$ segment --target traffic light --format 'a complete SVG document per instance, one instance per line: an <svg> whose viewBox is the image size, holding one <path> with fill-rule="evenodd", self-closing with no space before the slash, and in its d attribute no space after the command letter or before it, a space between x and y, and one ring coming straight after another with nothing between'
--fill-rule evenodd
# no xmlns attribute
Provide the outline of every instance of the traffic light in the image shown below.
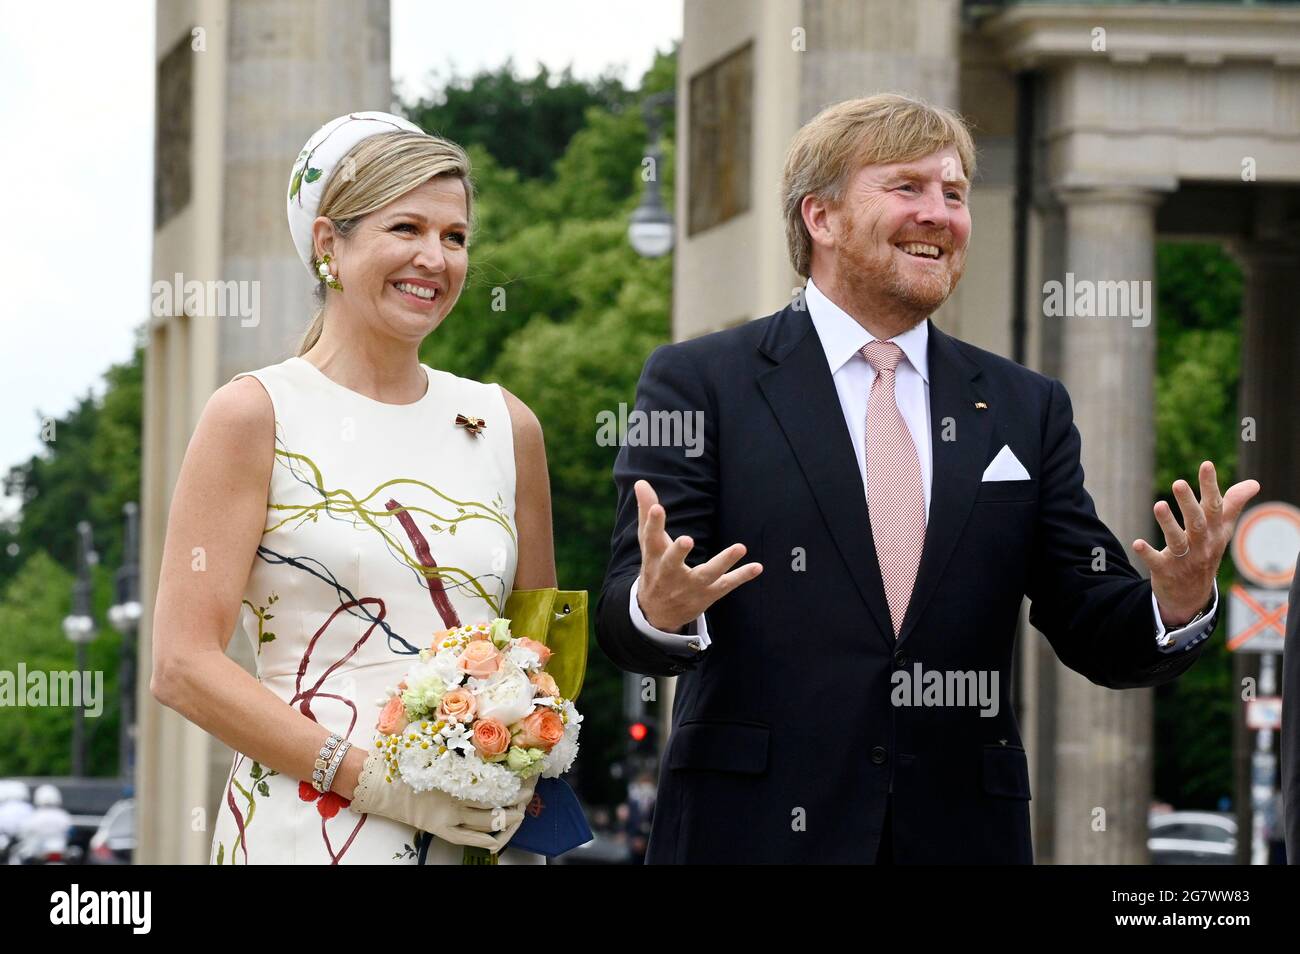
<svg viewBox="0 0 1300 954"><path fill-rule="evenodd" d="M628 726L628 755L636 756L653 760L658 757L658 733L655 719L644 715L641 719L631 722Z"/></svg>

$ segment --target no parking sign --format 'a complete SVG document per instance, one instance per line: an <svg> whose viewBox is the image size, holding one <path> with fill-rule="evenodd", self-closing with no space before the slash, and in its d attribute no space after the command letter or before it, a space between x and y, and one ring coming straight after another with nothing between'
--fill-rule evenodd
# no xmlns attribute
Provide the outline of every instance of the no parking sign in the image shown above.
<svg viewBox="0 0 1300 954"><path fill-rule="evenodd" d="M1244 514L1234 534L1232 545L1232 557L1240 575L1261 588L1285 589L1290 586L1300 548L1300 509L1284 502L1266 502L1253 507Z"/></svg>
<svg viewBox="0 0 1300 954"><path fill-rule="evenodd" d="M1232 556L1239 574L1255 586L1245 587L1235 583L1229 594L1228 632L1227 645L1230 650L1263 653L1281 652L1284 638L1288 593L1300 547L1300 509L1283 502L1266 502L1253 507L1243 515L1232 540Z"/></svg>

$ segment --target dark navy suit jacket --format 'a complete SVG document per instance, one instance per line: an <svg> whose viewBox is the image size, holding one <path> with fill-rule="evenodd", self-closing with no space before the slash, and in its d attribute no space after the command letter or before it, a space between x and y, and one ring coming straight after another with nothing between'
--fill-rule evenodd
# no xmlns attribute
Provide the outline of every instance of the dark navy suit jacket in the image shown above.
<svg viewBox="0 0 1300 954"><path fill-rule="evenodd" d="M1119 688L1160 685L1189 669L1208 640L1170 654L1156 645L1150 586L1131 566L1083 487L1079 437L1066 390L1059 382L930 328L928 348L933 462L932 499L920 568L901 634L895 640L877 561L862 480L823 348L806 310L790 306L767 318L654 350L643 368L635 408L704 412L703 453L688 457L681 447L623 446L613 467L619 498L611 558L597 610L597 637L605 653L625 671L679 677L647 861L654 862L872 862L876 857L888 792L893 794L893 849L898 863L1031 863L1029 767L1011 702L1013 647L1023 596L1031 600L1031 619L1066 665L1100 685ZM638 632L629 616L629 595L640 566L634 481L647 478L667 512L667 532L694 538L691 566L740 541L765 570L707 610L712 646L698 653L666 651ZM982 718L979 706L894 706L892 675L925 670L998 673L997 715ZM1031 478L982 483L985 467L1008 444Z"/></svg>

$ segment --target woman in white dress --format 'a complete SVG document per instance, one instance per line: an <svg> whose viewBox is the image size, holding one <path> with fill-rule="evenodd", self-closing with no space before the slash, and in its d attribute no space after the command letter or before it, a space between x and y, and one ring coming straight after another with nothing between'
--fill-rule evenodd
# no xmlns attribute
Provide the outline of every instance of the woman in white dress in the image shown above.
<svg viewBox="0 0 1300 954"><path fill-rule="evenodd" d="M384 696L439 631L499 616L512 589L556 586L549 489L542 433L534 413L505 389L431 368L419 362L419 344L450 314L465 282L474 203L469 161L460 147L389 114L367 112L338 117L314 134L293 164L288 195L289 228L301 259L318 281L319 310L296 356L236 376L211 396L189 445L172 499L154 620L152 694L236 751L213 828L212 863L461 863L466 844L489 849L503 863L542 863L542 856L504 847L521 822L534 782L516 805L497 811L385 781L381 758L370 753ZM238 619L257 659L254 677L224 652ZM421 859L420 832L435 835Z"/></svg>

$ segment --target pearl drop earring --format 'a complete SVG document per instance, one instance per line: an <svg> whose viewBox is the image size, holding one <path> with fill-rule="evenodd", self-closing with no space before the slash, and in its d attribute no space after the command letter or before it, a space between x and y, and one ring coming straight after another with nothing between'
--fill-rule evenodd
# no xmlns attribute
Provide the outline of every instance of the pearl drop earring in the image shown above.
<svg viewBox="0 0 1300 954"><path fill-rule="evenodd" d="M329 265L331 261L331 257L327 252L318 263L317 270L321 280L331 288L342 292L342 285L338 280L331 272Z"/></svg>

